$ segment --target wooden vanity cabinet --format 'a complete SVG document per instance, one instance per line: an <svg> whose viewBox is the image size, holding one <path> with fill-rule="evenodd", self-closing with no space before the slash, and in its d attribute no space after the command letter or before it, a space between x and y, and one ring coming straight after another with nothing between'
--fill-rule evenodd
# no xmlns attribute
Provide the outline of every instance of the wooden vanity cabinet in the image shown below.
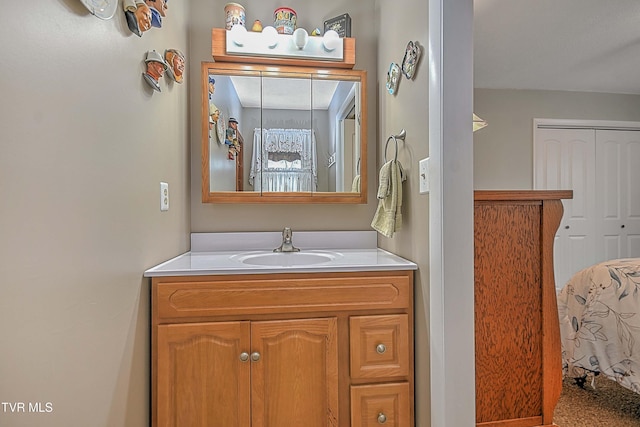
<svg viewBox="0 0 640 427"><path fill-rule="evenodd" d="M320 427L377 426L412 427L414 422L413 393L413 271L384 271L380 272L213 276L158 277L152 278L152 426L227 427Z"/></svg>
<svg viewBox="0 0 640 427"><path fill-rule="evenodd" d="M514 427L553 426L553 414L562 389L560 332L554 280L553 249L554 240L563 212L562 199L571 199L572 191L476 191L474 211L475 295L476 421L477 427Z"/></svg>

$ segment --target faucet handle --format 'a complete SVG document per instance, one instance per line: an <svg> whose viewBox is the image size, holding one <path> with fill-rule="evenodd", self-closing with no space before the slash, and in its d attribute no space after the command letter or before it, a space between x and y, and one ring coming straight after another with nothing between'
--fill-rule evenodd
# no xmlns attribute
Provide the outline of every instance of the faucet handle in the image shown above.
<svg viewBox="0 0 640 427"><path fill-rule="evenodd" d="M285 227L282 233L283 239L283 241L290 242L292 239L292 231L290 227Z"/></svg>
<svg viewBox="0 0 640 427"><path fill-rule="evenodd" d="M294 247L292 241L292 232L290 227L285 227L282 233L282 242L280 247L274 249L274 252L297 252L301 250Z"/></svg>

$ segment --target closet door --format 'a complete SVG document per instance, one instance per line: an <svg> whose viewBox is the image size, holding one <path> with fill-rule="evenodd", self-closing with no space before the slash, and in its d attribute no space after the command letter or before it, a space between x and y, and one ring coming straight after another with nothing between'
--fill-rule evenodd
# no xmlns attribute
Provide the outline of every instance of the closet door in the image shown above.
<svg viewBox="0 0 640 427"><path fill-rule="evenodd" d="M595 250L595 235L596 221L595 208L596 200L595 131L591 129L535 129L534 138L534 190L573 190L573 200L563 200L564 212L560 226L556 235L554 247L554 265L556 288L560 289L574 273L596 262L598 255Z"/></svg>
<svg viewBox="0 0 640 427"><path fill-rule="evenodd" d="M605 260L621 258L640 257L640 167L640 131L617 131L597 130L596 135L596 211L598 227L596 229L596 250L598 254L598 259Z"/></svg>

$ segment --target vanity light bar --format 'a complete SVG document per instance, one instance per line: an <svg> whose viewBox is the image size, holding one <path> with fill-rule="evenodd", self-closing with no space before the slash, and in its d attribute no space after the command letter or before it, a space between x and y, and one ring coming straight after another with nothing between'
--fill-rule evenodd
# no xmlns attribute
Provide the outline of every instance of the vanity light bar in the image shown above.
<svg viewBox="0 0 640 427"><path fill-rule="evenodd" d="M226 31L226 55L236 55L266 57L312 59L326 61L342 61L344 57L344 46L343 39L339 38L336 33L332 38L331 34L323 36L309 36L304 29L300 28L292 35L276 33L274 27L267 27L261 32L246 31L244 27L236 25L230 30Z"/></svg>

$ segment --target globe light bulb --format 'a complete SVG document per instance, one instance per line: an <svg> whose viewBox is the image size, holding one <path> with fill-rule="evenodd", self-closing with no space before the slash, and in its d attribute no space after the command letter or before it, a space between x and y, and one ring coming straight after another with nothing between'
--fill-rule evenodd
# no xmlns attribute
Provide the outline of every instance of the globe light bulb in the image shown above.
<svg viewBox="0 0 640 427"><path fill-rule="evenodd" d="M323 44L326 50L328 51L332 51L336 49L339 45L341 41L338 34L335 30L329 30L324 34L323 39Z"/></svg>
<svg viewBox="0 0 640 427"><path fill-rule="evenodd" d="M263 36L266 43L269 48L271 49L275 48L278 43L278 37L277 39L278 34L276 29L272 26L265 26L262 31Z"/></svg>
<svg viewBox="0 0 640 427"><path fill-rule="evenodd" d="M234 43L239 46L243 46L245 44L247 31L245 27L242 25L236 24L234 24L230 31L230 35Z"/></svg>
<svg viewBox="0 0 640 427"><path fill-rule="evenodd" d="M304 49L308 41L308 36L309 38L307 31L303 28L297 28L293 33L293 41L296 47L300 50Z"/></svg>

